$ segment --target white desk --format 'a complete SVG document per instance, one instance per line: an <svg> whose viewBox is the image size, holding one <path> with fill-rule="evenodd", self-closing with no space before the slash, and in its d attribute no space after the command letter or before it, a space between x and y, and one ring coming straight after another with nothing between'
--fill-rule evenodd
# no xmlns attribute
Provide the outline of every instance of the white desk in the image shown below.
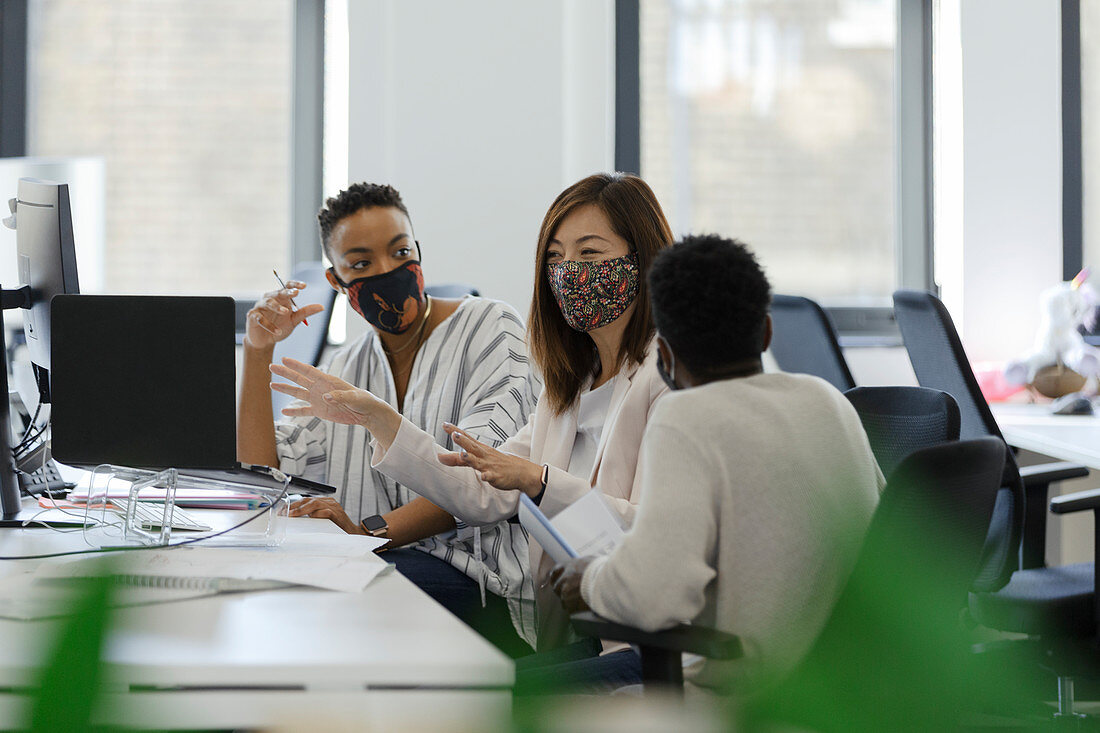
<svg viewBox="0 0 1100 733"><path fill-rule="evenodd" d="M342 593L302 588L212 597L116 612L105 653L111 687L99 722L154 728L222 728L253 727L291 720L314 721L333 716L377 729L408 727L454 731L498 728L509 720L513 662L395 572L376 579L362 594ZM6 729L22 721L28 698L11 690L34 683L34 668L59 623L0 621L0 727ZM79 534L65 535L38 530L0 530L0 555L14 555L84 547ZM337 530L328 520L292 519L288 532ZM12 563L0 562L0 576L11 571Z"/></svg>
<svg viewBox="0 0 1100 733"><path fill-rule="evenodd" d="M1092 469L1100 469L1100 416L1051 415L1047 405L1029 404L993 404L992 410L1006 440L1011 445L1061 460L1080 463Z"/></svg>

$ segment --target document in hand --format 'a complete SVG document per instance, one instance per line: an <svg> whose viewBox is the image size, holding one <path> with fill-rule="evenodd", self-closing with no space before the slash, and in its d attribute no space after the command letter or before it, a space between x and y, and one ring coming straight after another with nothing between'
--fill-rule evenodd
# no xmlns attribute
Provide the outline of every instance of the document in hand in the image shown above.
<svg viewBox="0 0 1100 733"><path fill-rule="evenodd" d="M624 531L618 518L607 505L598 491L592 490L560 512L551 521L526 495L522 496L518 515L520 523L556 563L561 563L573 557L608 554L621 541Z"/></svg>

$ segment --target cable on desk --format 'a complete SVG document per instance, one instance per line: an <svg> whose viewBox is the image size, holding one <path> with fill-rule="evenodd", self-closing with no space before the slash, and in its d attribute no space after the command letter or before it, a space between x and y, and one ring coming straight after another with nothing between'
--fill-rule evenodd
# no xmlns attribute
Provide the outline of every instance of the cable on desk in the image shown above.
<svg viewBox="0 0 1100 733"><path fill-rule="evenodd" d="M12 448L13 452L19 451L22 446L28 443L28 437L35 428L43 404L39 402L35 409L34 413L26 427L23 436L17 445Z"/></svg>
<svg viewBox="0 0 1100 733"><path fill-rule="evenodd" d="M102 554L112 552L125 552L149 550L160 550L171 549L197 543L218 537L240 528L271 511L275 506L287 496L290 482L288 477L280 494L265 507L250 517L224 530L194 538L164 545L119 546L92 548L84 550L78 550L18 556L0 556L0 561L11 561L83 555Z"/></svg>

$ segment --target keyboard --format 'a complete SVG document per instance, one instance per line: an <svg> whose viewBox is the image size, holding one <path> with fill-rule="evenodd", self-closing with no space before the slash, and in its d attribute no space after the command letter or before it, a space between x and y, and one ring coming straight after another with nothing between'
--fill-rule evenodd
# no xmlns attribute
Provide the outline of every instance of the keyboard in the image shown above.
<svg viewBox="0 0 1100 733"><path fill-rule="evenodd" d="M160 502L148 502L138 501L134 506L134 515L140 528L148 530L160 529L162 523L164 504ZM172 514L171 528L175 530L194 531L211 531L212 527L197 520L181 510L178 506L174 506ZM109 510L113 511L125 519L128 507L130 503L128 499L111 498Z"/></svg>

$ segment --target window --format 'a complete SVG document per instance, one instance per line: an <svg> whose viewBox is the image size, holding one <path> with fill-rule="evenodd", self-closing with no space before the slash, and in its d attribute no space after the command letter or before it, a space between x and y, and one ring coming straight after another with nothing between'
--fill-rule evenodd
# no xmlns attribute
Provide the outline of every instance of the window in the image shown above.
<svg viewBox="0 0 1100 733"><path fill-rule="evenodd" d="M285 275L290 270L291 133L295 3L291 0L30 0L28 29L27 154L35 156L102 156L106 169L106 234L104 286L107 291L134 293L254 293L274 287L273 266Z"/></svg>
<svg viewBox="0 0 1100 733"><path fill-rule="evenodd" d="M642 0L640 10L641 173L657 192L676 233L715 232L744 239L758 255L777 292L804 294L829 303L883 303L898 285L895 166L895 0Z"/></svg>

